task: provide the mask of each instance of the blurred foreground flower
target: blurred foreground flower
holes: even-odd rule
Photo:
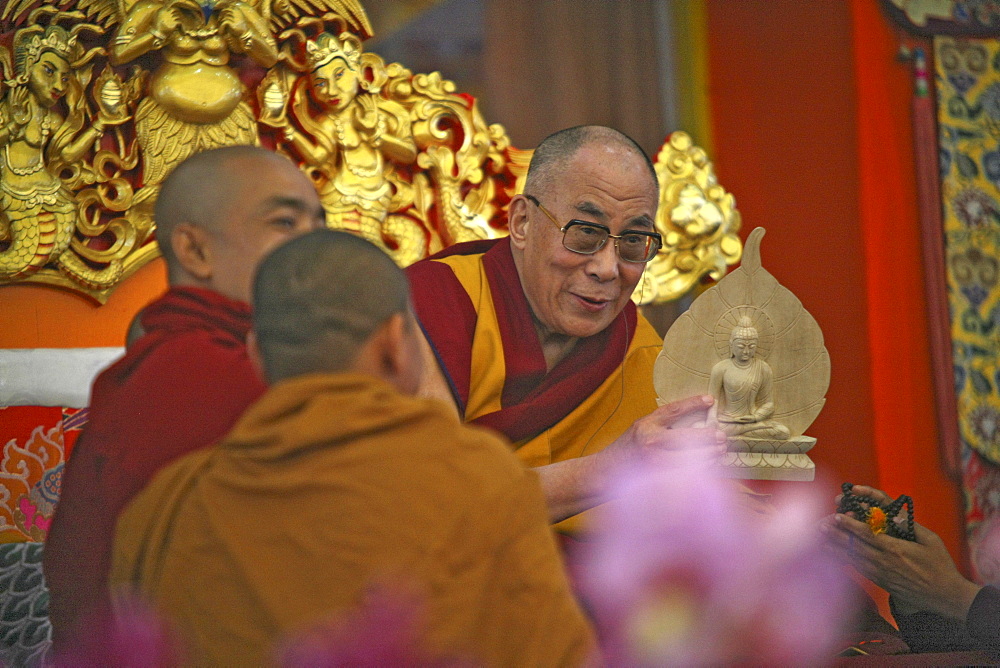
[[[608,506],[593,541],[586,541],[579,556],[581,590],[594,612],[606,663],[617,666],[755,664],[802,665],[833,660],[849,606],[846,578],[841,567],[825,552],[816,529],[822,506],[803,486],[776,500],[773,514],[751,513],[734,481],[720,478],[718,468],[697,458],[683,468],[656,466],[619,472],[615,484],[617,501]]]
[[[424,637],[423,599],[413,587],[403,582],[372,585],[359,608],[337,617],[304,633],[292,637],[283,642],[276,653],[276,665],[286,668],[319,668],[396,666],[400,667],[457,668],[479,665],[473,661],[433,656],[427,649]]]
[[[92,643],[72,648],[64,654],[52,658],[49,665],[59,668],[95,668],[107,666],[127,666],[131,668],[165,668],[184,664],[183,645],[179,637],[148,603],[135,596],[121,594],[116,597],[114,619],[107,612],[93,613],[88,621],[88,626],[93,632]]]
[[[995,585],[1000,583],[1000,517],[993,516],[980,524],[976,532],[976,538],[972,543],[972,563],[977,581],[982,583]]]

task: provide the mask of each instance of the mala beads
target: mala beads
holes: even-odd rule
[[[853,484],[844,482],[842,486],[843,495],[837,509],[838,513],[852,513],[859,520],[867,523],[875,534],[884,532],[890,536],[911,541],[915,541],[913,513],[913,500],[907,495],[902,495],[894,501],[884,506],[871,497],[852,494]],[[904,524],[899,516],[905,505],[906,511],[906,519]]]

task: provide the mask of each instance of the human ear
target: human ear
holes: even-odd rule
[[[213,262],[211,245],[208,232],[203,228],[190,223],[179,223],[174,227],[169,241],[174,254],[183,271],[199,281],[207,281],[211,279]]]
[[[382,329],[383,342],[381,364],[384,376],[396,383],[398,378],[403,374],[406,367],[406,329],[403,314],[399,313],[393,315],[383,324]]]
[[[521,251],[525,248],[528,230],[528,206],[529,202],[524,195],[517,195],[511,200],[508,211],[508,230],[512,245]]]
[[[266,383],[267,379],[264,366],[263,357],[259,346],[259,342],[255,332],[252,330],[246,335],[246,350],[248,358],[258,377]]]
[[[399,392],[409,395],[415,394],[420,386],[422,361],[419,351],[414,345],[414,323],[407,323],[407,313],[397,313],[390,317],[380,328],[376,335],[378,356],[379,374],[382,378],[394,385]]]

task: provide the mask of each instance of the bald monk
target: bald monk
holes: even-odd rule
[[[197,451],[166,467],[122,514],[116,534],[111,586],[145,596],[182,632],[192,664],[234,666],[267,664],[277,640],[354,607],[373,580],[388,578],[413,585],[424,600],[426,628],[412,650],[413,656],[460,657],[485,666],[580,666],[593,646],[589,628],[571,595],[549,526],[537,475],[522,466],[501,439],[487,431],[461,425],[446,404],[416,397],[422,366],[417,329],[409,312],[407,279],[389,257],[369,242],[345,233],[322,230],[287,243],[262,262],[254,290],[254,335],[269,389],[218,446]]]
[[[114,525],[120,511],[161,466],[180,455],[218,440],[264,389],[246,355],[245,338],[250,328],[249,294],[253,270],[265,253],[281,242],[321,226],[325,216],[313,186],[290,161],[265,149],[239,146],[199,153],[178,166],[164,184],[155,208],[159,246],[166,263],[170,290],[143,310],[140,323],[145,335],[131,343],[125,356],[96,379],[93,389],[88,424],[73,450],[62,484],[61,497],[46,544],[43,567],[49,591],[55,653],[100,658],[106,629],[101,625],[110,610],[106,589]]]
[[[427,343],[424,348],[429,370],[421,393],[453,402],[464,421],[498,430],[512,441],[520,459],[540,474],[552,521],[561,521],[603,501],[606,473],[621,463],[640,459],[655,451],[662,459],[681,446],[724,448],[725,434],[714,429],[687,426],[705,419],[711,396],[694,397],[657,409],[651,369],[663,342],[630,300],[648,262],[663,244],[654,222],[660,194],[654,168],[640,146],[623,134],[607,127],[583,126],[557,132],[544,140],[533,153],[523,192],[509,202],[509,238],[459,244],[408,268],[417,315]]]

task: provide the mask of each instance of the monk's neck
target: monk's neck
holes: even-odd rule
[[[546,371],[549,372],[567,356],[568,356],[579,340],[579,338],[552,332],[543,327],[536,319],[535,321],[535,328],[538,335],[539,341],[546,364]]]

